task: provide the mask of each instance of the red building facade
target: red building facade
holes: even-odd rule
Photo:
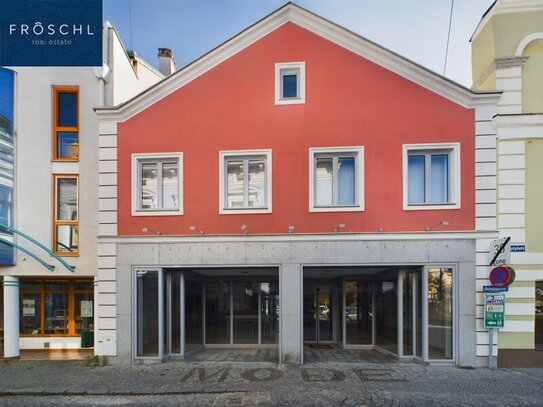
[[[490,122],[499,93],[474,93],[297,6],[288,4],[124,105],[97,111],[101,119],[100,144],[100,255],[97,310],[97,354],[119,361],[177,358],[214,347],[271,347],[283,363],[304,363],[304,345],[324,342],[343,348],[377,348],[404,358],[474,365],[485,363],[478,355],[475,308],[477,283],[488,253],[485,245],[495,234],[495,213],[478,192],[495,189],[495,175],[479,150],[495,151],[495,136]]]

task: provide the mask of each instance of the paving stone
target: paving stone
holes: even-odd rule
[[[0,364],[0,405],[148,405],[215,406],[250,405],[273,406],[334,406],[338,405],[357,406],[465,406],[481,405],[500,406],[508,405],[541,406],[543,397],[543,369],[500,369],[493,371],[485,369],[464,369],[442,366],[425,366],[414,363],[392,363],[386,358],[379,364],[376,357],[360,363],[346,362],[325,363],[317,362],[300,366],[263,362],[225,362],[223,357],[221,362],[209,361],[180,361],[149,365],[89,367],[82,362],[30,361],[16,361]]]

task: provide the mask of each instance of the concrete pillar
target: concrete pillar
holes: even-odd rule
[[[280,271],[280,301],[281,323],[280,331],[281,339],[281,363],[285,363],[300,364],[302,360],[303,347],[302,342],[302,300],[303,296],[302,269],[300,264],[283,264]]]
[[[14,358],[19,357],[19,281],[18,277],[8,276],[4,276],[4,358]]]

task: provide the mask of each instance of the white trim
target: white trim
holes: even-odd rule
[[[305,104],[305,62],[291,62],[287,63],[275,63],[275,104],[278,105]],[[298,93],[298,97],[294,98],[282,98],[282,83],[281,79],[283,71],[288,71],[296,74],[298,79],[298,85],[297,89]]]
[[[461,170],[460,143],[432,143],[430,144],[405,144],[402,146],[403,150],[402,158],[403,162],[403,210],[449,210],[461,208]],[[408,153],[411,151],[419,151],[445,150],[450,150],[449,157],[450,155],[449,166],[450,170],[449,177],[449,190],[451,197],[451,203],[430,205],[408,205]]]
[[[538,33],[533,33],[525,37],[519,44],[516,50],[515,55],[518,56],[522,56],[522,54],[525,48],[532,42],[538,40],[543,40],[543,32],[536,32]]]
[[[309,147],[309,212],[359,212],[365,210],[365,173],[364,146],[337,146],[333,147]],[[355,155],[355,170],[356,200],[357,204],[352,206],[342,206],[316,207],[314,203],[314,181],[315,183],[314,163],[316,154],[327,154],[325,153],[338,154],[344,153],[346,154]]]
[[[131,165],[131,216],[174,216],[183,215],[184,204],[183,177],[184,172],[183,169],[184,164],[182,152],[173,152],[169,153],[136,153],[132,154]],[[138,186],[138,181],[140,177],[138,170],[138,161],[143,159],[148,160],[158,159],[156,160],[173,159],[178,160],[179,200],[179,206],[178,210],[138,210],[139,205]]]
[[[229,150],[219,151],[219,214],[235,215],[240,214],[263,214],[272,213],[272,149],[262,149],[260,150]],[[225,208],[225,194],[226,193],[225,182],[226,182],[224,169],[225,165],[225,158],[232,156],[241,157],[262,156],[266,156],[266,169],[265,179],[266,197],[266,207],[250,209],[250,208],[237,209]]]
[[[475,92],[443,77],[376,44],[360,36],[291,3],[289,3],[226,42],[129,101],[114,108],[95,108],[96,112],[102,120],[112,119],[120,121],[125,121],[235,55],[278,28],[290,21],[322,37],[431,91],[465,107],[472,107],[476,105],[495,105],[500,97],[501,91],[483,92]]]

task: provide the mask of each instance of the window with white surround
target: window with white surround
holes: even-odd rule
[[[437,143],[435,144],[412,144],[403,146],[403,206],[405,210],[448,209],[455,209],[460,208],[460,143]]]
[[[340,147],[326,148],[310,148],[310,155],[309,159],[310,167],[309,187],[310,193],[310,212],[364,211],[364,147]]]
[[[220,205],[219,212],[224,214],[233,213],[271,213],[271,150],[253,150],[251,151],[224,151],[220,152]]]
[[[182,182],[183,178],[182,153],[170,153],[166,154],[133,154],[132,167],[133,178],[132,187],[132,216],[141,216],[179,215],[183,213],[183,193]]]
[[[296,62],[294,63],[277,63],[275,66],[275,104],[301,104],[305,103],[305,62]]]

